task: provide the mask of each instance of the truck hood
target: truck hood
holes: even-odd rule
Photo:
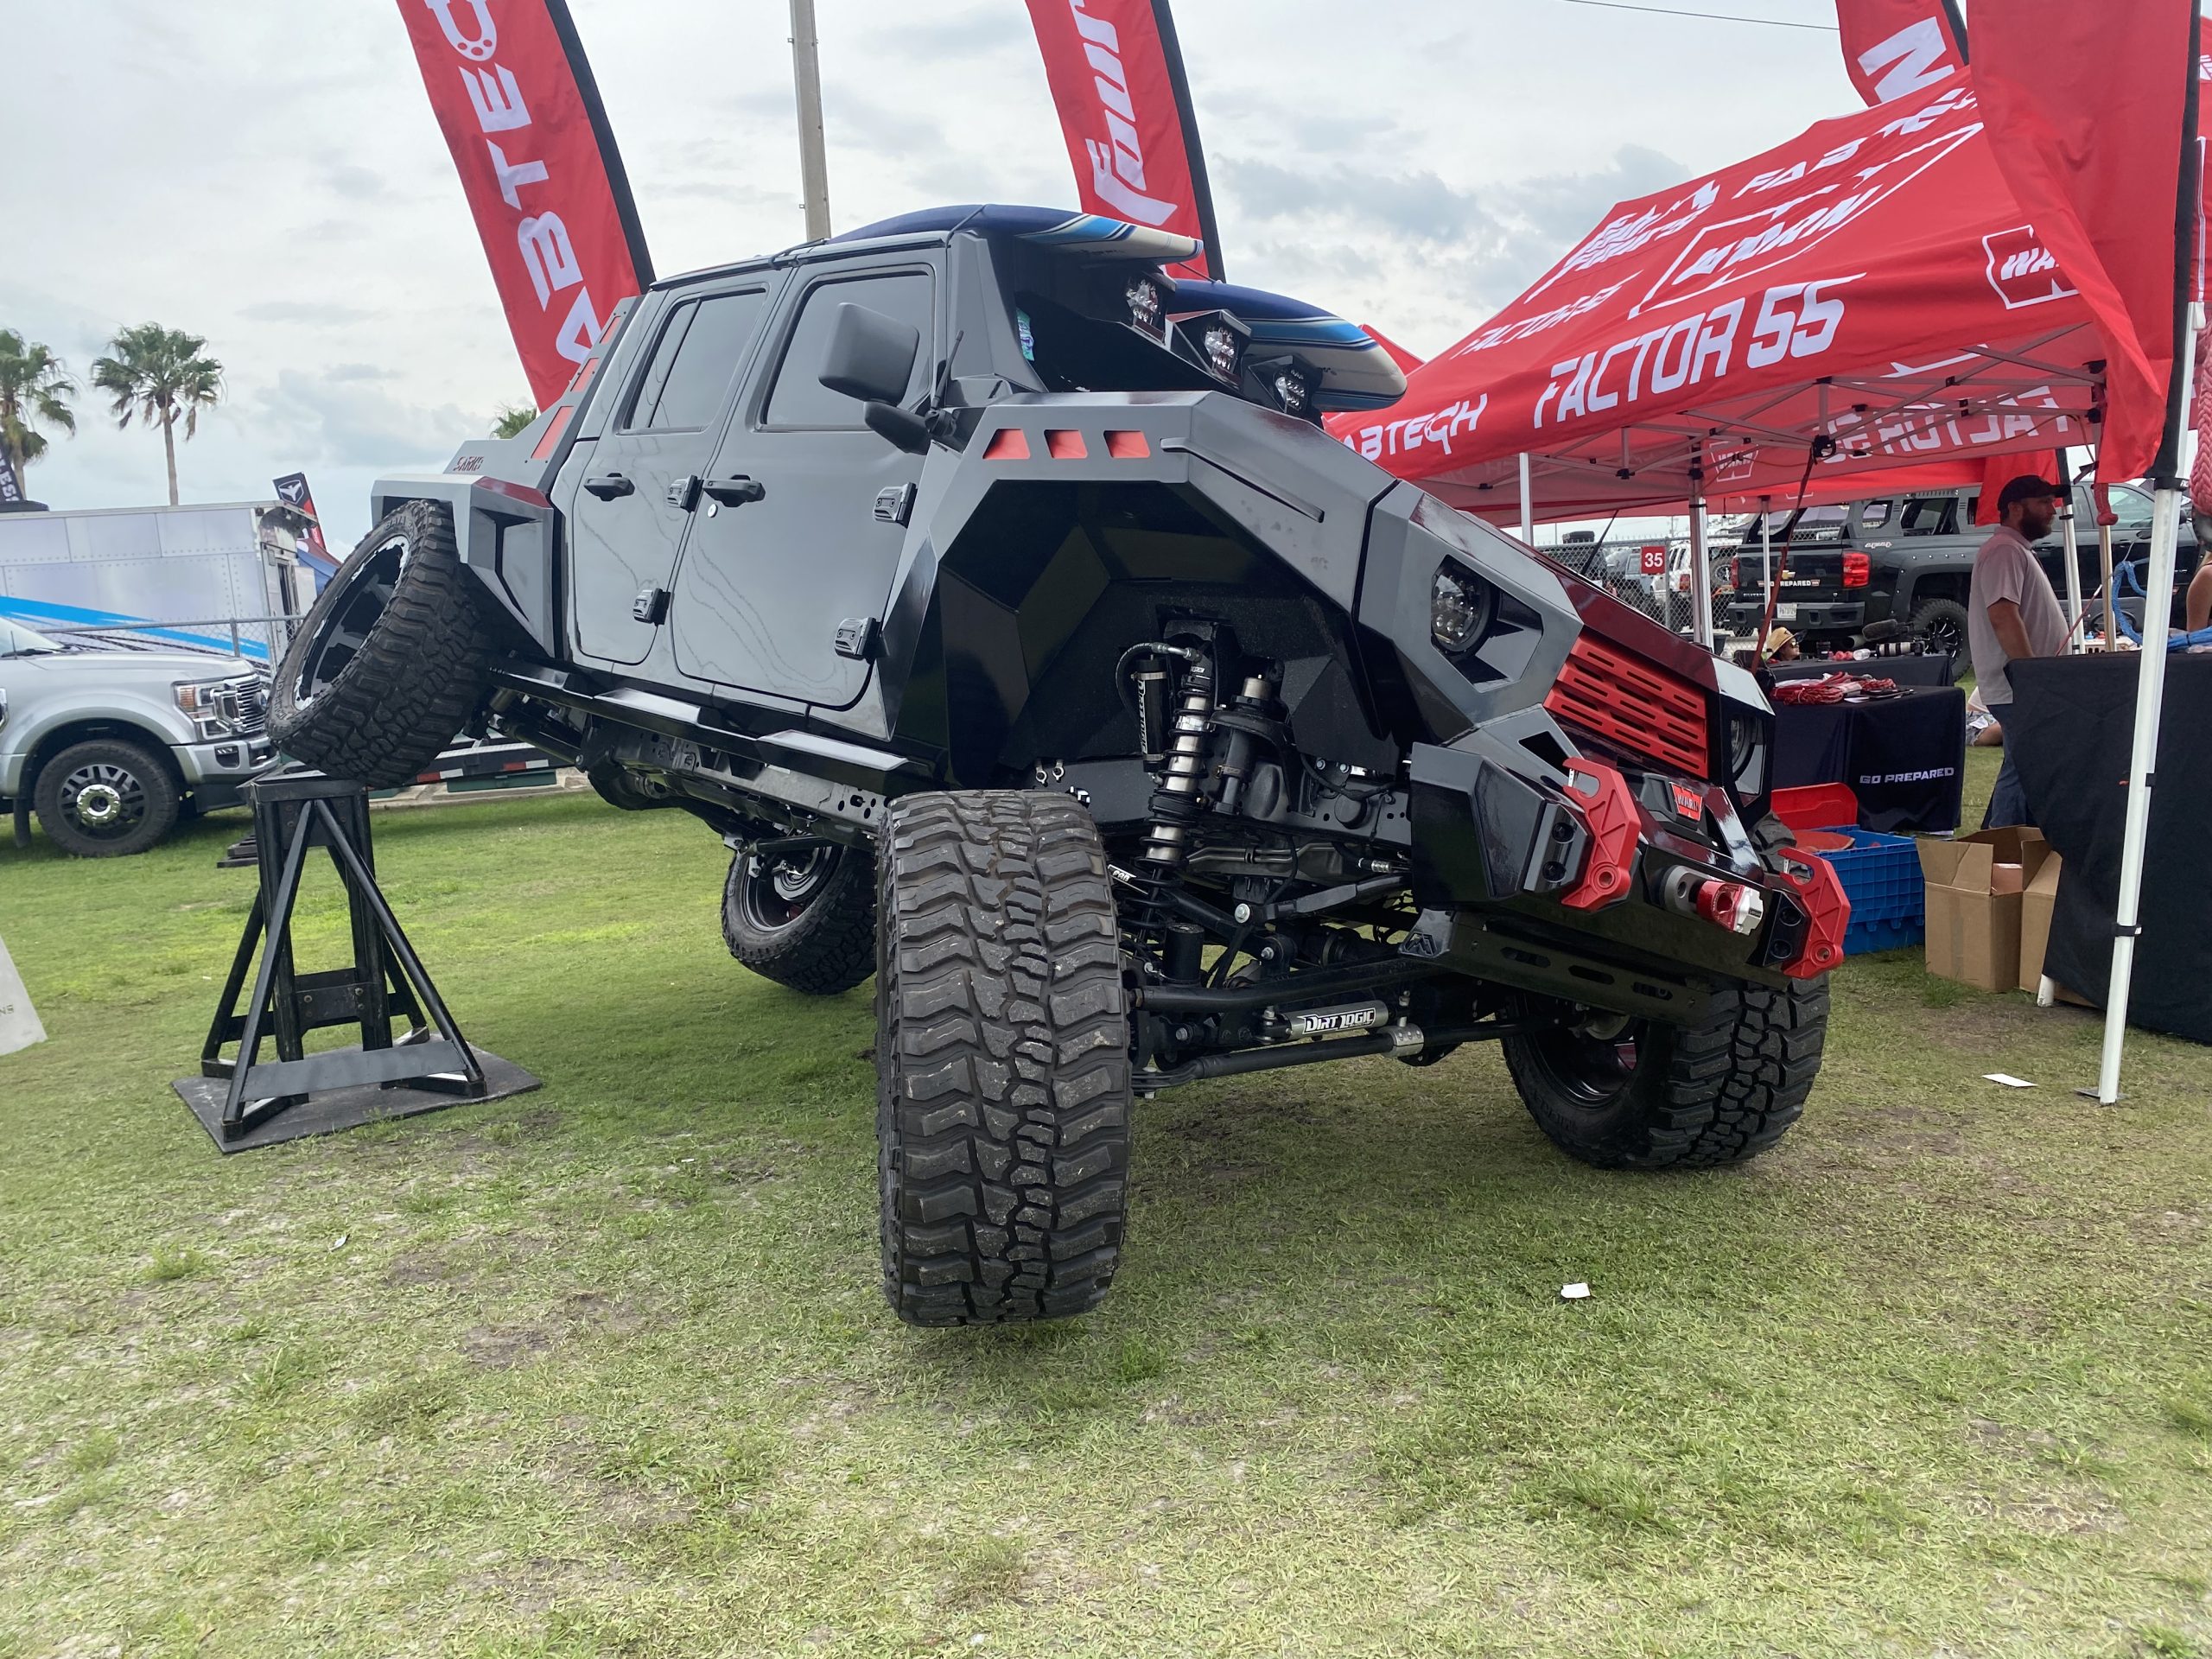
[[[0,669],[31,664],[46,672],[75,673],[109,681],[119,678],[143,678],[169,683],[188,680],[219,680],[267,671],[264,667],[242,658],[202,652],[115,651],[93,649],[0,658]]]

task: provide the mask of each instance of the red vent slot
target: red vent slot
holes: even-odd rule
[[[1586,630],[1579,636],[1544,708],[1557,720],[1580,727],[1629,752],[1703,779],[1709,775],[1707,699],[1700,690]]]
[[[1048,429],[1046,434],[1048,454],[1054,459],[1087,459],[1087,448],[1081,431],[1068,429]]]
[[[984,457],[985,461],[1013,461],[1031,459],[1031,453],[1026,432],[1020,428],[1003,428],[994,435],[986,449]]]

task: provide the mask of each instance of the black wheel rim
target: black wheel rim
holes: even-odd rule
[[[827,884],[836,868],[838,854],[835,848],[817,847],[802,854],[778,859],[766,864],[758,858],[749,859],[739,897],[741,912],[749,925],[761,932],[776,932],[794,925]]]
[[[146,820],[147,799],[143,783],[130,767],[111,763],[96,763],[77,767],[63,779],[58,798],[61,813],[79,832],[95,841],[116,841],[128,837]]]
[[[410,554],[407,537],[397,534],[385,540],[338,579],[342,588],[309,641],[295,689],[295,704],[303,709],[338,679],[361,649],[390,604]]]
[[[1931,620],[1923,632],[1924,638],[1940,652],[1956,652],[1962,648],[1961,631],[1957,624],[1948,617],[1941,617]]]
[[[1559,1028],[1538,1037],[1532,1045],[1538,1060],[1561,1096],[1574,1105],[1595,1111],[1613,1106],[1635,1077],[1643,1053],[1641,1022],[1630,1021],[1612,1032]]]

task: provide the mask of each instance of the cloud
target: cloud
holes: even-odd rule
[[[1033,36],[1027,19],[1009,8],[986,7],[922,22],[906,22],[875,31],[871,42],[892,57],[927,60],[969,58],[1015,44],[1033,51]]]
[[[261,302],[241,308],[238,314],[242,320],[258,322],[292,323],[325,327],[366,321],[378,314],[364,308],[324,302],[276,300]]]
[[[252,428],[283,435],[282,450],[301,461],[397,470],[442,463],[461,440],[481,431],[486,423],[450,404],[431,408],[413,404],[373,385],[383,374],[358,365],[340,365],[319,375],[299,370],[280,370],[272,385],[257,391],[240,415]]]
[[[334,193],[349,200],[371,201],[386,194],[386,186],[382,177],[372,169],[358,165],[341,163],[327,167],[324,175],[326,181]]]

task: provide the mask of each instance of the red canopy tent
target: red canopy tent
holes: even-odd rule
[[[2094,442],[2104,350],[2082,299],[2063,280],[1998,170],[1967,73],[1925,95],[1826,122],[1762,155],[1679,188],[1622,204],[1529,290],[1467,338],[1411,373],[1408,395],[1386,413],[1338,416],[1330,429],[1363,454],[1473,513],[1509,523],[1522,514],[1519,456],[1529,454],[1532,520],[1548,521],[1621,512],[1678,511],[1694,497],[1792,504],[1810,467],[1809,500],[1864,494],[1867,481],[1850,474],[1914,467],[1916,487],[1977,480],[1986,455]]]

